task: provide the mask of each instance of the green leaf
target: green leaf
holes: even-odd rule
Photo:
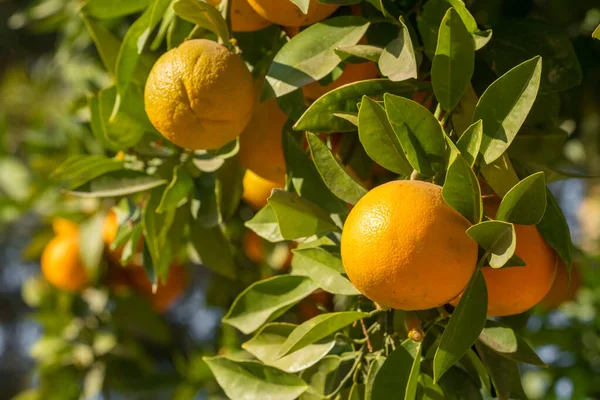
[[[325,144],[321,141],[317,135],[307,132],[306,135],[313,161],[323,181],[330,191],[343,201],[351,204],[355,204],[367,193],[367,189],[362,186],[357,180],[353,178],[339,162]]]
[[[129,28],[122,42],[116,62],[116,85],[121,98],[117,100],[114,110],[112,114],[115,115],[121,104],[125,104],[122,97],[127,91],[129,85],[133,77],[144,46],[147,39],[160,20],[156,16],[162,16],[171,2],[171,0],[153,0],[152,3],[136,21]]]
[[[389,94],[384,94],[384,102],[387,115],[393,129],[399,139],[408,160],[414,169],[425,176],[432,176],[437,171],[444,171],[444,156],[446,144],[441,126],[434,116],[423,106],[411,100],[402,97]]]
[[[141,11],[148,6],[151,0],[88,0],[82,8],[81,11],[84,15],[99,19],[110,19],[117,18],[132,14]]]
[[[479,337],[479,341],[497,353],[515,361],[526,363],[542,367],[547,367],[530,346],[510,328],[503,327],[492,321],[488,321],[485,327]]]
[[[370,313],[350,311],[338,312],[321,314],[303,323],[294,329],[281,347],[278,356],[280,358],[295,352],[328,336],[360,319],[368,317]]]
[[[508,150],[508,155],[515,159],[526,162],[547,165],[557,161],[563,156],[564,147],[569,135],[560,128],[551,127],[542,131],[535,129],[523,127],[515,138]]]
[[[481,151],[485,163],[489,164],[497,159],[506,151],[524,122],[536,98],[540,81],[542,63],[540,57],[536,57],[518,65],[492,83],[481,96],[475,110],[473,120],[477,122],[480,118],[483,122],[484,134],[481,147]]]
[[[173,249],[169,246],[170,242],[167,238],[175,218],[176,210],[170,209],[160,215],[156,211],[162,196],[162,192],[161,188],[156,188],[150,192],[150,197],[147,201],[142,210],[142,220],[145,243],[151,258],[155,283],[159,280],[166,278],[173,254]],[[181,231],[182,227],[177,227]]]
[[[257,332],[253,338],[242,344],[242,348],[249,352],[265,364],[278,368],[287,372],[294,373],[307,369],[316,363],[329,353],[335,344],[333,337],[326,338],[318,342],[308,346],[290,355],[280,358],[277,357],[283,344],[297,325],[286,323],[269,323]]]
[[[330,293],[344,295],[359,295],[360,293],[351,283],[348,279],[343,276],[344,270],[341,259],[331,254],[322,248],[316,247],[315,248],[297,249],[293,251],[292,268],[291,274],[294,275],[308,276],[322,289]]]
[[[194,215],[194,216],[198,223],[207,228],[211,228],[216,226],[222,222],[222,218],[219,212],[218,205],[216,183],[216,173],[204,173],[194,180],[194,185],[194,208],[195,208],[196,201],[199,201],[199,207]]]
[[[294,305],[316,290],[318,286],[307,277],[287,275],[282,275],[256,282],[248,287],[238,296],[225,316],[223,322],[236,328],[246,334],[252,333],[264,324],[277,318]]]
[[[105,213],[97,213],[80,225],[78,240],[80,257],[87,271],[91,277],[96,278],[100,272],[100,267],[103,255],[104,247],[102,232],[105,217]]]
[[[425,374],[421,374],[419,378],[419,384],[416,399],[421,400],[441,400],[446,398],[446,395],[443,391],[441,387],[434,383],[433,379],[429,375]]]
[[[475,165],[479,154],[483,135],[483,125],[481,120],[478,120],[466,129],[455,145],[471,168]]]
[[[419,375],[421,355],[421,344],[415,344],[416,350],[414,355],[407,349],[407,345],[412,345],[411,340],[404,342],[402,346],[398,346],[385,360],[376,374],[374,378],[370,400],[404,399],[406,400],[415,398],[417,384]]]
[[[117,90],[115,86],[111,86],[100,91],[98,95],[98,118],[103,137],[110,142],[113,148],[123,150],[133,146],[139,142],[145,132],[153,132],[153,128],[149,121],[144,109],[143,94],[143,87],[137,83],[130,84],[126,91],[120,94],[121,104],[116,114],[111,116],[117,97]]]
[[[81,16],[86,26],[95,45],[99,55],[108,73],[114,77],[115,73],[115,67],[118,53],[122,42],[99,23],[83,16]],[[149,1],[143,0],[147,3]]]
[[[540,93],[547,93],[567,90],[580,84],[582,79],[582,70],[580,65],[570,37],[563,29],[538,19],[523,19],[517,20],[513,19],[501,23],[494,27],[494,39],[490,44],[490,51],[485,53],[486,61],[499,76],[510,69],[515,65],[536,56],[541,56],[543,61],[540,88]]]
[[[369,26],[369,21],[361,17],[351,16],[341,16],[323,21],[310,26],[302,31],[280,49],[273,61],[267,75],[262,97],[262,102],[274,97],[280,97],[308,84],[318,81],[328,75],[340,63],[340,59],[333,50],[338,47],[357,44],[364,34]]]
[[[292,193],[275,189],[268,201],[269,205],[271,206],[276,216],[282,236],[286,240],[292,240],[307,237],[318,234],[339,231],[339,229],[325,212],[313,203]]]
[[[483,400],[484,398],[476,384],[471,378],[463,369],[456,367],[452,367],[447,372],[439,381],[439,385],[445,393],[446,398],[459,399],[479,400]]]
[[[216,193],[218,204],[218,208],[222,217],[225,221],[229,221],[238,208],[243,191],[242,181],[243,181],[244,172],[240,165],[239,156],[226,159],[221,167],[216,171]]]
[[[478,342],[476,345],[477,350],[488,370],[498,398],[501,400],[516,399],[527,399],[522,386],[519,368],[517,363],[497,354],[486,346]]]
[[[484,249],[491,254],[489,263],[492,268],[499,268],[505,265],[513,256],[516,246],[516,234],[513,224],[501,221],[485,221],[471,227],[467,230],[467,234],[474,240]]]
[[[598,25],[595,29],[592,34],[592,37],[596,39],[600,39],[600,25]]]
[[[168,209],[177,208],[178,205],[189,196],[194,186],[194,182],[193,179],[185,169],[180,164],[174,168],[172,181],[169,184],[165,189],[163,195],[156,211],[161,213]]]
[[[409,32],[401,16],[399,20],[401,27],[399,36],[388,44],[382,52],[378,62],[382,75],[387,77],[392,81],[402,81],[413,78],[416,79],[418,74],[418,66],[412,42]]]
[[[417,20],[419,32],[423,40],[425,53],[431,58],[434,56],[438,38],[438,32],[443,18],[450,7],[454,8],[460,16],[467,29],[472,36],[475,44],[475,49],[478,50],[487,44],[492,36],[491,30],[483,31],[479,30],[475,19],[470,13],[462,0],[431,0],[426,2]]]
[[[311,2],[310,0],[289,0],[297,6],[304,15],[308,14],[309,6]]]
[[[218,274],[227,278],[235,279],[237,270],[229,242],[223,233],[220,226],[206,227],[198,221],[191,225],[191,232],[190,239],[191,243],[201,259],[203,264]]]
[[[380,98],[385,93],[392,93],[401,95],[407,97],[412,97],[418,87],[412,83],[404,82],[393,82],[387,79],[374,79],[368,80],[360,81],[342,86],[329,92],[314,102],[310,106],[294,126],[294,130],[301,130],[313,132],[320,132],[327,133],[356,131],[356,126],[348,121],[338,117],[334,114],[356,112],[356,104],[360,102],[363,96],[376,97]]]
[[[106,157],[101,155],[77,155],[71,157],[64,162],[52,173],[52,178],[65,182],[67,189],[73,189],[79,187],[92,180],[108,173],[124,169],[124,161]]]
[[[454,8],[450,8],[442,20],[438,35],[437,45],[431,71],[431,76],[434,93],[441,107],[448,112],[454,109],[465,93],[471,80],[474,69],[475,49],[473,40],[459,15]]]
[[[365,400],[373,400],[372,394],[375,380],[377,375],[381,368],[384,364],[386,360],[386,357],[381,355],[377,355],[370,364],[367,375],[365,391]]]
[[[459,153],[448,169],[443,187],[442,194],[445,201],[473,224],[477,224],[481,221],[482,213],[482,206],[481,191],[477,177],[465,159]]]
[[[0,192],[2,193],[2,197],[7,196],[18,202],[25,202],[31,193],[32,183],[32,178],[31,173],[27,166],[17,157],[11,156],[7,156],[3,154],[0,158]],[[63,168],[70,160],[74,160],[74,156],[60,166],[59,169]]]
[[[422,343],[418,343],[408,339],[402,343],[402,347],[406,349],[413,358],[413,362],[411,368],[410,375],[406,387],[405,394],[405,399],[414,399],[417,393],[421,362]]]
[[[263,238],[273,243],[285,240],[281,233],[275,212],[270,205],[266,205],[250,220],[246,221],[245,226],[253,231]]]
[[[303,380],[307,382],[310,386],[309,390],[301,395],[300,400],[319,400],[324,396],[330,394],[333,390],[339,373],[339,369],[342,363],[342,357],[335,355],[328,355],[321,360],[316,364],[302,372],[301,376]]]
[[[354,63],[364,62],[364,60],[368,60],[377,63],[379,60],[383,50],[382,48],[370,45],[364,45],[359,44],[355,45],[345,46],[340,46],[334,49],[335,53],[340,57],[342,61],[349,63]]]
[[[68,192],[74,195],[81,197],[90,197],[95,198],[124,196],[149,190],[166,184],[169,182],[156,176],[149,176],[143,173],[135,171],[119,171],[118,173],[106,175],[95,179],[85,185],[78,187]]]
[[[478,356],[473,349],[469,349],[465,355],[461,360],[461,364],[470,375],[474,382],[480,381],[482,385],[478,385],[479,387],[484,386],[482,387],[486,390],[486,394],[491,395],[491,383],[488,371]]]
[[[519,178],[514,169],[510,159],[507,154],[502,154],[499,158],[490,164],[486,164],[479,166],[481,167],[480,171],[488,185],[492,188],[494,192],[500,196],[504,196],[511,188],[519,182]]]
[[[547,206],[542,220],[537,224],[537,228],[547,243],[555,250],[565,263],[569,272],[571,271],[572,255],[572,242],[569,227],[561,209],[550,190],[546,189]]]
[[[477,268],[467,287],[464,291],[459,302],[448,323],[441,338],[439,346],[435,354],[433,363],[434,381],[439,381],[446,371],[459,360],[460,360],[476,341],[484,327],[487,316],[487,306],[488,300],[486,284],[482,272]]]
[[[392,128],[387,118],[384,108],[375,101],[366,96],[363,96],[358,116],[358,129],[360,141],[369,157],[382,166],[389,170],[405,176],[410,176],[413,169],[406,157],[399,140]]]
[[[223,357],[202,358],[208,365],[220,386],[228,397],[232,399],[248,400],[253,399],[267,399],[290,400],[295,399],[307,390],[308,386],[303,380],[296,376],[272,367],[253,361],[236,361]]]
[[[527,177],[522,180],[509,191],[503,198],[496,215],[496,219],[522,225],[533,225],[539,223],[543,217],[546,207],[546,186],[543,172],[538,172]]]
[[[289,133],[284,138],[283,146],[286,151],[285,156],[288,176],[291,176],[291,180],[294,188],[299,195],[316,204],[321,207],[326,211],[333,213],[343,213],[347,211],[346,204],[332,193],[325,184],[314,164],[309,158],[300,145]]]
[[[183,19],[212,32],[219,36],[224,43],[228,43],[230,38],[230,37],[226,22],[221,15],[221,13],[212,5],[206,2],[195,0],[178,0],[173,4],[173,8],[176,14]]]

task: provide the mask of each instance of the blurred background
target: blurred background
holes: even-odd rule
[[[115,346],[115,338],[137,338],[124,348],[133,354],[130,365],[122,360],[112,368],[100,365],[86,365],[86,346],[72,353],[77,361],[58,369],[56,346],[62,345],[44,338],[44,331],[66,328],[59,322],[63,317],[72,319],[73,299],[65,299],[50,291],[40,279],[39,254],[52,235],[51,220],[58,215],[69,216],[98,207],[94,201],[63,197],[48,175],[70,155],[97,152],[89,126],[88,95],[106,86],[110,80],[102,67],[83,20],[76,15],[81,2],[64,0],[0,0],[0,400],[9,399],[25,390],[19,399],[35,399],[35,392],[26,390],[52,384],[57,399],[74,398],[70,393],[78,393],[80,379],[93,398],[205,399],[214,385],[200,361],[202,355],[214,353],[237,340],[234,333],[218,328],[226,303],[218,289],[220,280],[200,265],[194,265],[188,288],[173,307],[163,315],[149,312],[137,329],[148,331],[138,343],[139,332],[127,332],[135,322],[128,321],[124,329],[116,320],[105,321],[100,313],[96,318],[107,326],[101,342],[95,335],[93,345]],[[581,250],[576,253],[577,276],[574,280],[572,296],[549,308],[539,308],[530,313],[509,318],[505,321],[517,329],[535,346],[548,369],[525,367],[522,372],[526,392],[531,399],[600,399],[600,276],[597,272],[600,240],[600,179],[572,179],[578,175],[600,176],[600,41],[591,38],[591,32],[600,22],[600,1],[588,0],[468,0],[479,25],[492,28],[499,19],[531,17],[544,19],[569,35],[582,66],[583,83],[560,94],[559,118],[561,128],[570,135],[564,151],[555,161],[557,177],[565,178],[551,184],[568,219],[575,245]],[[84,302],[85,311],[75,319],[83,324],[94,311],[94,305],[103,302],[102,293],[92,293]],[[113,381],[114,392],[94,389],[94,377],[100,376]],[[111,21],[123,35],[133,18]],[[87,375],[79,375],[82,364]]]

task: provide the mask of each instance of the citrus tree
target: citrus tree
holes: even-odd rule
[[[106,84],[90,94],[85,108],[95,147],[67,159],[52,173],[70,199],[94,204],[76,215],[53,219],[54,238],[45,246],[40,260],[44,278],[25,287],[25,295],[47,318],[54,309],[63,310],[63,320],[45,321],[46,337],[35,346],[48,386],[28,395],[45,398],[62,386],[64,395],[76,397],[82,388],[89,397],[106,387],[117,390],[131,387],[126,369],[135,371],[141,385],[178,383],[177,398],[193,398],[198,388],[233,399],[324,399],[525,398],[518,363],[546,366],[525,339],[502,318],[523,313],[538,305],[556,307],[570,296],[573,250],[569,227],[547,183],[573,176],[553,168],[569,135],[559,127],[560,94],[580,84],[583,73],[571,42],[561,31],[538,19],[481,23],[461,0],[396,1],[386,0],[202,0],[88,1],[75,8],[69,17],[86,28],[107,74]],[[200,263],[214,272],[208,291],[226,311],[218,348],[201,351],[207,357],[181,360],[176,376],[148,372],[147,363],[169,336],[158,314],[167,310],[189,284],[190,264]]]

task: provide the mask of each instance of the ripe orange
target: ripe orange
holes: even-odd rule
[[[333,310],[333,296],[329,293],[322,290],[318,290],[313,292],[310,296],[302,301],[298,305],[298,309],[300,321],[303,322],[315,317],[321,313],[319,306],[324,308],[327,310]]]
[[[290,26],[295,27],[309,25],[322,20],[335,12],[339,6],[335,5],[329,5],[320,3],[316,0],[310,0],[308,11],[306,15],[291,1],[273,0],[247,0],[251,7],[260,15],[267,20],[279,25]]]
[[[504,316],[518,314],[531,308],[541,301],[551,288],[555,278],[557,266],[557,258],[554,251],[545,241],[534,225],[515,225],[517,240],[515,254],[522,258],[527,265],[523,267],[509,267],[498,269],[484,267],[482,271],[486,282],[488,294],[488,316]],[[486,197],[484,201],[484,208],[488,216],[495,216],[499,203],[498,198]],[[449,304],[456,306],[460,296]]]
[[[342,233],[341,254],[346,273],[356,288],[367,297],[383,306],[405,310],[417,310],[433,308],[446,303],[457,296],[467,285],[476,265],[478,246],[465,232],[471,225],[466,219],[442,200],[442,187],[430,183],[419,181],[392,181],[369,191],[356,205],[349,214]]]
[[[577,262],[572,264],[571,275],[571,281],[568,280],[568,272],[565,263],[560,257],[559,259],[556,276],[554,283],[549,291],[539,304],[547,309],[553,309],[557,308],[562,304],[568,301],[574,300],[579,289],[582,285],[582,281]]]
[[[243,192],[242,199],[248,203],[254,210],[259,210],[267,204],[267,200],[271,194],[272,190],[283,186],[282,184],[265,179],[256,174],[248,168],[243,179]]]
[[[296,247],[293,245],[287,244],[287,249],[283,247],[283,243],[280,243],[274,246],[270,250],[265,245],[265,240],[249,229],[244,235],[242,241],[242,246],[245,253],[251,261],[257,264],[261,264],[266,262],[277,269],[287,269],[291,262],[292,257],[291,248]],[[287,254],[283,251],[287,250]]]
[[[232,0],[231,7],[231,20],[232,30],[235,32],[251,32],[260,30],[272,24],[262,17],[248,4],[248,0]],[[213,6],[217,6],[220,4],[221,0],[208,0]]]
[[[308,85],[303,87],[303,92],[305,97],[311,100],[315,100],[329,92],[344,85],[359,81],[377,78],[379,74],[377,67],[374,62],[366,62],[368,63],[354,64],[348,64],[339,78],[335,80],[335,81],[324,86],[318,82],[314,82]]]
[[[158,284],[157,291],[153,293],[152,288],[152,284],[147,275],[143,267],[137,266],[127,267],[128,275],[132,287],[143,295],[149,298],[154,308],[159,312],[163,312],[169,309],[174,303],[184,292],[188,285],[189,278],[186,268],[178,264],[172,264],[166,282]]]
[[[106,246],[110,246],[116,237],[119,225],[117,214],[113,210],[109,210],[106,215],[105,218],[102,229],[102,235],[104,242]]]
[[[206,39],[196,39],[187,41],[162,55],[152,68],[145,86],[145,108],[150,120],[157,130],[166,138],[177,145],[191,150],[219,148],[238,137],[250,120],[254,103],[254,86],[251,74],[242,59],[222,45]]]
[[[41,257],[41,267],[42,273],[48,282],[60,289],[67,291],[76,292],[82,290],[87,285],[89,280],[87,272],[80,257],[78,237],[62,235],[54,237],[46,246]]]
[[[249,230],[247,231],[242,240],[242,246],[246,255],[247,255],[250,260],[257,264],[262,264],[265,260],[265,251],[263,239],[254,232]]]
[[[76,236],[79,232],[79,228],[77,224],[65,218],[58,217],[53,219],[52,224],[52,228],[54,232],[57,236]]]
[[[256,105],[252,118],[240,137],[240,146],[239,153],[241,162],[243,166],[253,171],[260,176],[269,180],[283,184],[285,180],[286,167],[282,147],[282,130],[288,118],[278,105],[275,99]]]

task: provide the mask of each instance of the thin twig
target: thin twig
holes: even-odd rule
[[[365,337],[368,351],[371,353],[373,352],[373,348],[372,345],[370,341],[369,334],[367,330],[366,326],[364,322],[364,319],[361,319],[360,321],[363,333]]]

